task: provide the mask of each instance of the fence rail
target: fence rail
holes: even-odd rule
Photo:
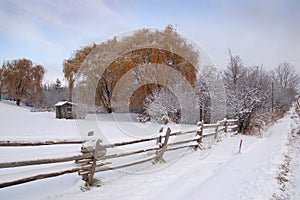
[[[297,109],[300,111],[300,100],[299,98],[296,102]]]
[[[225,119],[215,124],[204,124],[203,122],[199,122],[195,127],[191,129],[174,132],[173,133],[169,127],[165,131],[161,128],[158,136],[136,140],[120,142],[112,144],[101,144],[100,140],[94,141],[94,145],[91,147],[85,146],[86,142],[92,142],[90,141],[69,140],[39,141],[32,142],[24,141],[0,141],[0,147],[8,147],[52,145],[58,145],[63,144],[67,145],[74,144],[82,144],[81,149],[81,154],[67,157],[43,159],[9,162],[0,163],[0,168],[11,168],[38,165],[69,162],[73,161],[74,166],[72,168],[64,169],[60,169],[54,172],[45,172],[38,174],[7,181],[0,181],[0,188],[11,186],[45,178],[63,175],[64,174],[73,173],[77,172],[88,185],[92,184],[94,175],[95,173],[124,168],[152,161],[153,164],[165,162],[164,155],[167,152],[174,151],[185,148],[191,148],[195,150],[201,150],[203,139],[210,137],[217,138],[221,132],[229,132],[233,134],[237,133],[238,125],[238,120],[232,119]],[[134,155],[140,155],[144,157],[130,161],[125,160],[120,163],[114,165],[114,159],[121,159]],[[137,147],[133,148],[134,144],[142,144]],[[142,154],[153,152],[150,154],[142,155]],[[126,148],[124,149],[120,150],[120,148]]]
[[[0,146],[34,146],[51,145],[68,144],[81,144],[85,142],[86,141],[80,140],[55,140],[37,141],[17,141],[3,140],[5,141],[0,141]]]

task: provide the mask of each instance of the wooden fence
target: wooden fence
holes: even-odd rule
[[[72,161],[73,163],[66,168],[55,171],[45,171],[45,173],[40,173],[36,175],[20,177],[13,180],[8,180],[0,181],[0,188],[6,187],[46,178],[53,177],[65,174],[77,172],[88,185],[92,185],[94,173],[125,168],[147,162],[152,162],[153,164],[165,162],[164,156],[166,152],[187,148],[191,148],[195,150],[201,150],[202,148],[203,139],[209,137],[217,138],[222,133],[228,132],[232,134],[236,134],[238,129],[238,121],[234,119],[225,119],[215,124],[206,124],[199,122],[197,126],[188,130],[173,132],[168,128],[165,130],[161,129],[159,136],[130,141],[108,144],[102,144],[101,140],[94,141],[94,145],[90,146],[85,145],[90,141],[63,140],[51,141],[24,142],[0,141],[0,147],[40,146],[43,145],[57,145],[82,144],[80,154],[69,157],[42,159],[0,163],[0,169],[36,165],[40,165],[56,163],[66,163]],[[125,158],[133,155],[141,155],[139,159],[132,160],[128,162]],[[124,159],[125,161],[114,165],[114,158]],[[119,151],[120,148],[133,146],[138,144],[138,147],[134,148],[126,148]]]
[[[300,99],[296,100],[296,106],[297,110],[300,110]]]

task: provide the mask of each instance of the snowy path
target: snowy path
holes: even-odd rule
[[[155,171],[156,166],[152,167],[153,172],[147,172],[139,171],[139,174],[131,174],[114,178],[110,180],[104,180],[104,185],[99,188],[92,188],[92,190],[84,192],[75,192],[67,194],[55,195],[54,199],[76,199],[80,200],[89,199],[185,199],[183,198],[193,199],[269,199],[281,196],[284,199],[288,198],[293,194],[293,199],[299,199],[299,192],[295,194],[295,189],[287,187],[286,191],[281,191],[276,179],[278,168],[283,161],[284,155],[288,150],[289,134],[300,125],[295,123],[295,112],[293,111],[284,118],[275,123],[264,136],[263,138],[239,135],[231,138],[223,138],[221,142],[216,145],[207,157],[201,152],[193,152],[181,158],[172,164],[165,164],[166,168]],[[244,143],[242,154],[237,154],[240,139],[243,139]]]

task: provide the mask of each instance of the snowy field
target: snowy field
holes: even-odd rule
[[[187,151],[179,158],[171,160],[164,164],[153,165],[149,164],[141,165],[133,171],[114,171],[107,173],[97,173],[95,177],[103,182],[102,187],[95,187],[83,192],[81,188],[84,183],[76,173],[41,180],[10,187],[0,189],[0,199],[60,199],[64,200],[69,199],[79,200],[94,199],[214,199],[300,199],[300,122],[293,106],[285,117],[263,131],[263,137],[238,135],[234,136],[224,135],[218,143],[213,143],[211,148],[207,148],[201,151]],[[17,107],[9,102],[0,102],[0,140],[11,140],[34,141],[50,139],[80,139],[90,130],[100,129],[107,142],[123,141],[142,137],[153,136],[161,126],[157,124],[141,124],[134,122],[129,122],[123,115],[117,116],[105,115],[97,116],[101,123],[96,125],[92,115],[81,121],[55,119],[55,113],[50,112],[40,113],[34,113],[25,107]],[[55,146],[31,147],[1,147],[0,162],[4,162],[37,158],[45,158],[80,154],[80,145],[53,145]],[[12,169],[0,169],[0,181],[21,176],[25,173],[34,173],[45,170],[42,167],[31,166]],[[238,148],[241,138],[243,142],[242,152],[238,155]],[[172,125],[172,130],[189,127]],[[57,164],[49,165],[50,169],[61,167]],[[119,117],[118,123],[114,122],[114,117]],[[73,163],[67,163],[62,165],[73,165]],[[124,121],[119,119],[124,117]]]

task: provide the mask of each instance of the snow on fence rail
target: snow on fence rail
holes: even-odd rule
[[[29,141],[23,140],[25,141],[19,140],[20,141],[12,140],[6,140],[0,141],[0,146],[35,146],[48,145],[65,144],[81,144],[85,142],[82,140],[68,140],[64,139],[62,140],[55,140],[37,141]]]
[[[6,187],[46,178],[77,172],[88,185],[92,185],[95,173],[124,168],[152,161],[153,164],[166,162],[164,158],[165,153],[185,148],[192,148],[195,150],[201,150],[203,139],[207,137],[212,137],[216,138],[223,132],[229,132],[232,134],[236,134],[238,129],[238,120],[225,119],[215,124],[204,124],[203,122],[199,122],[194,128],[173,133],[169,127],[164,134],[162,128],[159,135],[155,137],[145,138],[137,140],[120,142],[112,144],[101,144],[101,140],[94,141],[92,146],[86,145],[89,141],[67,140],[41,141],[32,142],[22,141],[0,141],[0,147],[23,146],[57,145],[62,144],[82,144],[81,150],[79,155],[57,158],[41,159],[0,163],[0,168],[10,168],[58,163],[66,163],[66,165],[62,165],[56,170],[46,168],[40,173],[32,175],[21,175],[17,178],[12,179],[6,178],[0,179],[0,188]],[[135,157],[132,159],[126,159],[127,157],[140,155],[140,157]],[[117,163],[116,159],[122,159]],[[70,161],[74,161],[70,167]]]

